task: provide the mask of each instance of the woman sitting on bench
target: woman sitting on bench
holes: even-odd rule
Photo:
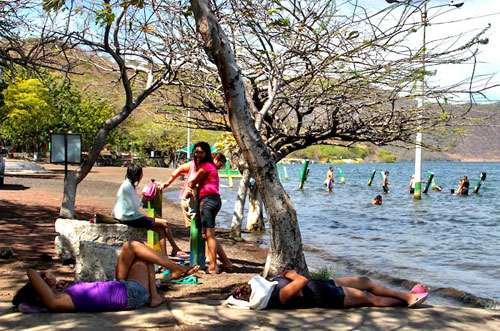
[[[122,223],[132,227],[150,229],[158,233],[161,250],[164,255],[168,255],[166,248],[166,238],[172,247],[171,256],[184,258],[190,256],[182,251],[175,242],[167,220],[159,218],[148,217],[139,212],[140,202],[135,189],[143,177],[143,171],[141,166],[136,164],[130,164],[127,168],[126,178],[120,187],[117,194],[115,205],[112,212],[112,216],[116,217]]]

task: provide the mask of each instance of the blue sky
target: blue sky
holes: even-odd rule
[[[490,24],[492,25],[486,35],[489,39],[489,45],[481,45],[477,60],[476,75],[489,75],[494,74],[493,78],[488,82],[489,85],[500,84],[500,57],[497,50],[500,44],[500,0],[463,0],[464,4],[461,8],[449,10],[447,5],[451,1],[435,0],[429,0],[427,6],[429,19],[433,14],[440,13],[444,13],[435,20],[436,23],[443,22],[452,22],[449,24],[432,24],[427,27],[427,40],[430,40],[443,37],[450,35],[455,35],[460,36],[460,41],[464,42],[468,40],[473,33],[477,33]],[[436,76],[428,78],[428,83],[443,85],[448,85],[461,80],[465,79],[471,75],[473,66],[469,63],[467,64],[441,66],[437,68]],[[361,0],[357,2],[367,8],[379,9],[390,6],[385,0]],[[500,101],[500,86],[486,91],[486,97],[492,101]],[[423,2],[418,0],[411,3],[418,4]],[[415,20],[420,20],[419,15],[415,15]],[[481,99],[477,99],[478,102],[484,102],[487,100]]]

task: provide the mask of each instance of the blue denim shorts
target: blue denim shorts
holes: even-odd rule
[[[216,217],[221,208],[221,200],[220,195],[216,194],[211,194],[213,195],[208,195],[201,198],[199,204],[201,224],[202,226],[202,233],[205,233],[205,228],[215,228],[215,223]]]
[[[127,280],[119,280],[126,286],[128,299],[127,309],[136,309],[144,306],[148,304],[150,300],[150,295],[148,290],[141,284],[134,280],[131,279]]]

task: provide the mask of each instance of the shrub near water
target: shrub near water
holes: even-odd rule
[[[334,273],[333,269],[326,267],[322,267],[316,272],[312,272],[310,273],[310,277],[311,279],[320,280],[325,280],[334,279]]]

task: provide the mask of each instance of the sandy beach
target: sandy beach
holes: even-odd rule
[[[143,308],[133,311],[91,314],[87,313],[69,314],[35,314],[27,315],[15,312],[10,302],[14,293],[27,282],[26,267],[54,270],[60,278],[73,280],[73,271],[70,266],[62,266],[55,257],[53,240],[55,236],[54,224],[57,219],[61,202],[64,172],[61,166],[42,164],[50,172],[34,174],[9,174],[5,180],[5,186],[0,189],[0,247],[11,247],[15,257],[8,259],[0,259],[0,276],[2,280],[0,291],[0,329],[23,330],[32,328],[41,330],[68,329],[81,330],[85,329],[130,330],[146,329],[179,330],[223,330],[230,329],[249,330],[300,329],[363,330],[385,330],[389,329],[410,330],[418,329],[463,330],[469,329],[496,330],[500,328],[498,312],[479,309],[424,305],[419,309],[409,310],[405,308],[368,308],[339,310],[305,309],[294,311],[242,311],[225,308],[220,304],[238,284],[246,283],[250,277],[260,273],[264,264],[267,252],[247,242],[235,242],[227,238],[229,229],[217,229],[217,236],[235,266],[235,273],[215,275],[197,273],[202,285],[171,285],[161,288],[167,299],[166,304],[156,308]],[[117,190],[124,178],[125,168],[105,167],[96,167],[78,187],[75,215],[78,219],[89,219],[96,212],[110,214]],[[164,199],[163,214],[171,223],[174,236],[182,249],[189,250],[188,231],[184,228],[179,207]],[[161,181],[167,179],[173,169],[157,168],[145,168],[143,185],[151,178]],[[183,183],[179,179],[170,189],[177,189]]]
[[[12,296],[27,280],[25,272],[28,267],[55,270],[58,276],[68,280],[73,280],[73,270],[68,266],[62,266],[56,258],[54,248],[54,239],[56,235],[54,224],[58,216],[62,198],[64,171],[62,166],[50,164],[41,164],[50,172],[44,173],[25,173],[8,175],[5,179],[5,186],[0,189],[0,247],[11,247],[15,255],[12,259],[0,259],[0,278],[4,280],[0,292],[0,302],[10,302]],[[191,286],[171,285],[165,292],[166,298],[200,298],[225,299],[236,284],[245,283],[253,275],[260,273],[264,264],[267,251],[257,248],[250,243],[238,242],[228,239],[228,229],[217,229],[217,236],[235,266],[235,274],[223,273],[219,275],[198,274],[199,280],[204,284]],[[116,193],[125,176],[126,167],[94,167],[91,172],[78,186],[75,210],[75,219],[89,220],[95,212],[110,215],[115,199]],[[169,220],[176,241],[183,250],[189,250],[189,231],[184,227],[180,208],[164,198],[163,217]],[[144,180],[139,184],[138,191],[152,178],[158,181],[166,181],[173,170],[164,168],[144,168]],[[182,180],[177,180],[167,189],[174,190],[182,185]]]

